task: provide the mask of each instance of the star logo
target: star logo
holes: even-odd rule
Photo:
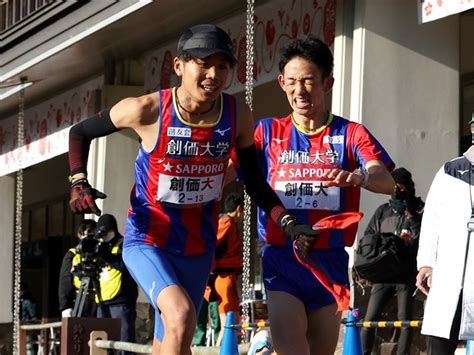
[[[278,172],[278,177],[280,178],[285,177],[286,172],[282,167]]]
[[[163,171],[167,172],[165,171],[171,172],[172,170],[173,165],[172,165],[168,162],[165,164],[163,164],[164,169],[166,169]]]

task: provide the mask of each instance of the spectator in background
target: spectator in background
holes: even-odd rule
[[[76,246],[68,250],[68,252],[64,255],[61,266],[59,278],[58,296],[59,302],[59,310],[61,311],[62,317],[70,317],[72,313],[81,282],[78,276],[73,275],[73,265],[76,265],[80,263],[80,257],[76,249],[77,245]],[[91,219],[85,219],[80,222],[76,232],[76,236],[79,242],[88,235],[93,235],[96,227],[96,222]],[[96,304],[93,299],[92,295],[88,295],[91,296],[86,298],[83,311],[81,316],[86,317],[93,317],[96,313]]]
[[[474,244],[471,239],[474,234],[474,115],[470,122],[473,144],[463,155],[444,164],[437,173],[432,183],[427,197],[421,229],[417,263],[419,270],[415,284],[427,297],[421,333],[427,336],[427,355],[453,355],[460,339],[474,339]]]
[[[38,319],[36,309],[36,305],[26,283],[21,282],[20,288],[20,317],[21,321],[34,321]],[[37,352],[37,335],[33,335],[29,334],[31,335],[27,335],[26,355],[35,355]]]
[[[400,254],[403,264],[398,266],[399,275],[390,275],[390,279],[381,283],[373,283],[364,321],[378,321],[383,309],[392,297],[397,296],[398,320],[407,320],[411,318],[413,301],[412,294],[415,289],[416,267],[416,257],[421,220],[424,203],[420,198],[415,196],[415,185],[412,179],[412,175],[406,168],[398,168],[391,172],[395,182],[395,189],[391,199],[386,203],[378,207],[368,225],[364,235],[373,234],[379,234],[381,238],[402,238],[406,243],[398,243],[401,247]],[[411,328],[402,328],[398,342],[397,355],[409,355],[411,340]],[[360,332],[364,355],[371,355],[375,333],[375,329],[363,328]]]
[[[214,346],[221,330],[221,326],[219,318],[218,307],[216,300],[210,300],[211,290],[209,284],[206,288],[204,296],[200,310],[198,314],[196,327],[195,332],[193,336],[192,342],[192,346]],[[212,334],[207,332],[210,325]]]
[[[220,346],[223,336],[223,325],[225,325],[227,312],[232,311],[239,315],[239,294],[237,289],[238,285],[237,280],[242,271],[243,262],[242,259],[242,243],[238,226],[243,220],[243,216],[244,200],[242,194],[236,193],[231,193],[225,198],[224,205],[224,214],[220,217],[217,232],[217,243],[214,260],[210,277],[204,297],[204,301],[199,314],[199,320],[193,340],[195,345],[204,345],[206,329],[209,313],[211,317],[213,329],[215,333],[219,332],[215,345]],[[213,319],[213,308],[217,300],[219,319]]]
[[[242,243],[238,226],[243,220],[244,199],[242,195],[238,193],[231,193],[225,198],[224,207],[225,214],[219,220],[217,235],[217,243],[211,276],[212,283],[211,288],[215,290],[218,304],[220,323],[222,328],[226,321],[226,313],[232,311],[239,315],[239,296],[237,288],[238,283],[237,280],[242,271],[243,262],[242,259]],[[223,336],[224,331],[221,331],[217,339],[216,346],[220,346]]]
[[[121,320],[121,341],[130,342],[135,342],[136,301],[138,296],[138,289],[136,284],[130,275],[122,259],[122,254],[123,236],[119,233],[115,217],[109,214],[104,214],[99,218],[96,228],[96,236],[102,240],[99,250],[99,257],[106,264],[102,266],[100,273],[100,292],[102,304],[97,308],[97,318],[117,318]],[[132,354],[128,352],[121,352],[121,355]]]

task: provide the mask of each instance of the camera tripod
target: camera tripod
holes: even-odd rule
[[[93,305],[95,302],[95,296],[97,296],[98,301],[98,305],[101,309],[102,313],[108,318],[111,318],[107,308],[104,306],[103,301],[101,295],[100,284],[99,279],[100,275],[98,267],[94,264],[90,264],[89,267],[83,266],[79,272],[79,276],[81,283],[74,303],[74,307],[72,313],[72,317],[82,317],[86,300],[89,298]]]

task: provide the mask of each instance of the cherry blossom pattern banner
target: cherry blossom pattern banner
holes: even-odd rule
[[[335,34],[336,8],[336,0],[275,0],[255,8],[254,23],[255,27],[254,84],[258,85],[275,80],[279,73],[278,62],[280,51],[291,40],[297,38],[303,38],[310,34],[320,38],[326,42],[329,46],[333,46]],[[176,54],[177,41],[144,54],[145,70],[145,88],[147,93],[178,85],[178,79],[173,70],[173,59]],[[225,92],[232,93],[243,91],[246,78],[246,13],[241,14],[216,25],[222,27],[229,35],[233,42],[235,54],[238,62]]]
[[[90,81],[67,92],[35,106],[25,110],[24,123],[25,144],[22,149],[21,168],[25,168],[52,158],[68,151],[68,134],[71,126],[93,114],[96,106],[96,91],[102,87],[103,78],[99,77]],[[0,177],[16,171],[20,168],[19,159],[19,150],[17,140],[18,116],[16,115],[0,121]],[[28,89],[26,89],[25,99],[28,100]]]
[[[419,23],[424,23],[439,19],[454,14],[469,10],[474,8],[474,0],[418,0],[418,17]]]

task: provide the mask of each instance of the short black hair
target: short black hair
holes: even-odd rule
[[[243,206],[244,204],[244,199],[242,194],[236,193],[231,193],[225,198],[224,207],[224,212],[227,213],[234,212],[237,208],[239,206]]]
[[[391,174],[395,182],[396,183],[405,185],[408,189],[414,186],[414,182],[412,179],[412,174],[405,168],[403,166],[392,171]]]
[[[96,221],[92,219],[83,219],[79,224],[77,228],[77,234],[83,235],[86,230],[88,229],[92,232],[94,232],[96,227]]]
[[[285,67],[293,58],[298,57],[304,58],[318,66],[322,73],[322,78],[324,79],[330,76],[333,70],[333,55],[329,47],[319,38],[313,36],[309,36],[305,39],[296,39],[291,42],[284,48],[280,57],[279,66],[280,73],[283,73]]]

